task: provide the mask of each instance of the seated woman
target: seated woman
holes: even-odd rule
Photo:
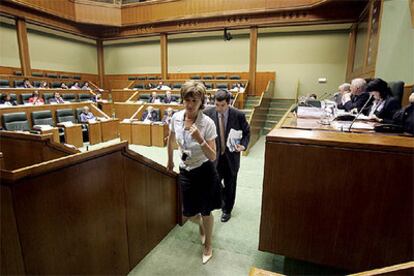
[[[81,89],[80,84],[79,86],[79,82],[75,82],[70,88],[71,89]]]
[[[54,104],[65,103],[64,99],[61,97],[59,92],[54,92],[54,93],[53,97],[49,99],[49,103]]]
[[[69,89],[69,88],[66,84],[62,82],[60,86],[61,89]]]
[[[393,121],[394,123],[402,126],[405,133],[409,134],[414,135],[414,92],[410,94],[409,101],[411,103],[407,106],[398,111],[394,114]]]
[[[50,88],[49,85],[47,81],[43,81],[40,86],[39,89],[49,89]]]
[[[369,82],[367,86],[366,91],[371,93],[374,97],[374,101],[367,116],[373,119],[379,121],[392,122],[393,117],[397,110],[401,108],[399,101],[393,97],[391,91],[386,82],[379,78],[377,78]]]
[[[154,109],[152,106],[148,106],[147,110],[145,110],[142,116],[141,120],[146,123],[159,121],[158,114]]]
[[[34,87],[28,79],[25,79],[23,85],[24,88],[34,88]]]
[[[79,118],[81,123],[87,123],[92,120],[92,121],[97,119],[96,118],[89,110],[89,108],[88,106],[84,106],[81,113],[80,114]]]
[[[165,112],[165,113],[162,119],[162,123],[170,124],[172,116],[173,116],[174,112],[172,108],[170,106]]]
[[[18,105],[17,101],[16,100],[12,100],[10,95],[8,94],[4,94],[1,96],[0,103],[1,105],[10,106],[14,106]]]
[[[83,90],[87,90],[91,91],[92,90],[89,86],[89,83],[87,82],[85,82],[81,89]]]
[[[37,90],[32,93],[32,97],[29,98],[29,103],[35,105],[42,105],[44,104],[44,100],[40,97],[39,93]]]

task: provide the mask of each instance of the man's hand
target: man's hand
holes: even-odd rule
[[[349,101],[351,101],[351,93],[345,93],[343,96],[342,102],[343,101],[345,103]]]
[[[243,145],[237,144],[235,146],[236,151],[239,152],[246,150],[245,149],[245,147]]]

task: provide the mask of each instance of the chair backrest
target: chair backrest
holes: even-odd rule
[[[0,79],[0,87],[5,88],[9,88],[10,86],[10,84],[9,80],[4,79]]]
[[[17,130],[26,131],[30,130],[30,125],[25,112],[17,112],[13,113],[7,113],[2,115],[3,123],[3,125],[6,130],[15,131]]]
[[[203,79],[208,80],[209,78],[209,80],[213,79],[213,76],[211,75],[205,75],[204,74]]]
[[[52,97],[53,99],[53,93],[43,93],[43,98],[46,104],[50,103],[49,101]]]
[[[60,82],[52,82],[51,84],[51,88],[60,88],[61,84]]]
[[[17,87],[15,88],[20,87],[24,87],[24,80],[14,80],[14,87]]]
[[[139,100],[147,101],[150,97],[150,94],[140,94],[139,96]]]
[[[205,83],[206,90],[207,89],[212,89],[213,88],[213,84],[211,83]]]
[[[22,98],[21,102],[24,103],[22,104],[29,103],[29,99],[33,96],[32,95],[31,93],[25,93],[21,94],[21,100]]]
[[[228,89],[228,84],[226,83],[217,83],[216,86],[217,89]]]
[[[76,108],[75,113],[77,122],[79,123],[80,121],[80,115],[82,112],[83,108],[81,106],[80,108]]]
[[[70,102],[74,102],[77,101],[76,95],[74,94],[68,93],[66,93],[62,95],[62,98],[66,101]]]
[[[58,74],[54,73],[46,73],[46,77],[51,78],[58,78]]]
[[[227,79],[227,76],[225,75],[218,75],[217,74],[216,79],[219,80]]]
[[[34,81],[33,84],[34,87],[40,87],[42,82],[40,81]]]
[[[201,79],[201,76],[199,75],[194,75],[189,77],[191,78],[189,79],[197,80]]]
[[[147,79],[150,80],[155,80],[158,78],[155,76],[148,76]]]
[[[134,76],[129,76],[128,79],[130,81],[136,80],[138,78]]]
[[[148,78],[145,76],[139,76],[135,79],[140,80],[145,80]]]
[[[90,94],[79,94],[79,100],[80,102],[89,101],[92,99],[92,95]]]
[[[394,82],[389,82],[388,84],[394,97],[398,99],[401,105],[403,96],[404,88],[404,82],[402,81],[396,81]]]
[[[81,80],[81,76],[77,75],[76,75],[72,77],[74,78],[72,79]]]
[[[32,124],[35,125],[47,125],[54,126],[54,122],[51,111],[49,110],[43,110],[41,111],[34,111],[30,114],[32,114]]]
[[[67,82],[66,85],[69,89],[70,88],[73,86],[74,82]]]
[[[135,84],[134,87],[136,89],[145,89],[145,84],[143,83],[137,83],[139,84]]]
[[[172,88],[175,89],[181,89],[182,85],[182,83],[174,83]]]
[[[68,75],[61,75],[60,78],[63,79],[67,79],[72,78]]]
[[[9,94],[12,101],[17,101],[17,95],[13,93]]]
[[[232,80],[238,80],[242,78],[238,75],[232,75],[228,78]]]
[[[22,71],[14,71],[14,75],[18,76],[22,76]]]
[[[76,121],[73,110],[71,109],[60,109],[56,111],[56,116],[58,124],[59,123],[64,122],[68,122],[76,123]]]
[[[32,72],[32,76],[37,77],[43,77],[44,76],[42,72]]]

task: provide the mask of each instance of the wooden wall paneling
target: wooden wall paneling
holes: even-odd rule
[[[3,275],[21,275],[25,274],[25,270],[19,235],[15,218],[12,195],[11,191],[6,186],[0,185],[0,195],[1,199],[0,204],[0,240],[1,244],[0,257],[0,273]]]
[[[18,18],[17,20],[16,18],[16,29],[18,41],[19,53],[20,61],[23,75],[27,77],[31,76],[31,70],[30,61],[29,48],[27,34],[26,21],[22,19]]]
[[[411,19],[413,29],[414,27],[414,0],[408,0],[411,2],[409,2],[411,14]]]
[[[413,88],[414,84],[406,84],[404,87],[404,89],[402,101],[402,107],[407,106],[409,103],[409,98],[413,90]]]
[[[105,88],[104,83],[105,70],[104,63],[104,49],[102,40],[98,39],[97,42],[97,57],[98,65],[97,63],[98,68],[98,72],[99,82],[100,87],[101,87]]]
[[[167,79],[168,77],[168,38],[167,34],[161,34],[160,39],[161,58],[161,78],[163,79]]]
[[[141,104],[133,103],[120,103],[114,102],[115,117],[121,119],[119,120],[128,119],[142,106]]]
[[[118,7],[110,6],[97,5],[94,3],[85,3],[75,2],[75,18],[76,22],[89,24],[93,24],[109,26],[121,26],[121,11]]]
[[[255,95],[256,93],[256,79],[257,59],[257,48],[258,28],[256,27],[251,27],[250,30],[250,38],[249,59],[249,90],[251,91],[246,91],[250,94]]]
[[[257,72],[256,75],[256,92],[254,95],[258,96],[262,94],[266,89],[269,82],[270,81],[276,81],[276,79],[275,72]],[[250,83],[249,81],[249,85],[250,87]],[[271,95],[271,96],[272,97],[274,94]]]

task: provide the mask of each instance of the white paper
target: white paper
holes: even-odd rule
[[[44,131],[51,130],[53,127],[49,125],[34,125],[33,128],[35,130],[39,130]]]
[[[226,144],[229,149],[230,152],[232,152],[236,151],[235,145],[241,144],[240,143],[241,138],[242,140],[242,131],[240,130],[230,129],[230,130]]]
[[[300,118],[321,118],[323,114],[323,109],[315,107],[312,107],[298,106],[297,113],[297,117]]]

